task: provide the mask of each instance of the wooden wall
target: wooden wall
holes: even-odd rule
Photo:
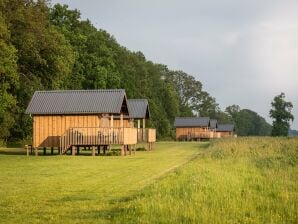
[[[148,142],[156,142],[156,129],[148,129]]]
[[[33,115],[33,147],[59,147],[59,142],[60,136],[64,134],[69,128],[74,127],[101,127],[102,123],[103,123],[101,119],[98,115]],[[130,127],[129,120],[123,120],[123,127]],[[113,125],[115,127],[120,127],[120,120],[114,120]]]
[[[137,128],[124,128],[123,138],[125,146],[126,145],[137,144]]]
[[[187,136],[197,136],[201,133],[208,133],[212,132],[209,128],[201,127],[183,127],[181,128],[176,128],[176,139],[187,139]]]
[[[216,132],[221,134],[219,135],[222,137],[230,137],[234,136],[233,132]]]

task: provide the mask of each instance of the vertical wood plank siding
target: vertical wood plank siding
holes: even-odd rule
[[[69,128],[74,127],[100,127],[101,123],[102,123],[100,117],[97,115],[33,115],[33,147],[59,147],[59,139]],[[129,120],[123,120],[123,127],[130,127]],[[120,120],[114,119],[114,127],[120,127]]]

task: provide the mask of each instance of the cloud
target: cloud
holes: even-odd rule
[[[270,103],[274,96],[283,91],[295,107],[293,113],[296,118],[293,127],[298,129],[298,67],[297,59],[298,55],[298,0],[252,0],[248,1],[230,0],[211,0],[207,1],[199,0],[191,0],[181,1],[177,0],[147,1],[129,0],[125,1],[105,0],[94,1],[88,0],[84,1],[74,0],[56,0],[52,2],[68,3],[72,8],[79,8],[84,18],[88,18],[99,28],[103,28],[115,36],[119,43],[134,51],[141,50],[150,61],[167,64],[169,68],[183,70],[196,77],[203,83],[205,89],[215,97],[222,108],[232,104],[237,104],[244,108],[249,108],[259,113],[269,121]]]

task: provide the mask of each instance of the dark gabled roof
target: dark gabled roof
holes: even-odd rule
[[[128,99],[128,104],[129,116],[130,118],[139,119],[146,118],[150,118],[150,114],[148,100],[146,99]]]
[[[233,132],[235,129],[234,124],[218,124],[218,127],[216,131],[221,132]]]
[[[217,128],[218,126],[217,120],[215,119],[210,119],[210,128],[213,129]]]
[[[210,126],[210,118],[208,117],[176,117],[175,119],[174,126],[177,127],[205,127]]]
[[[82,114],[105,113],[109,113],[118,114],[121,112],[128,114],[126,94],[124,89],[109,89],[107,90],[67,90],[45,91],[36,91],[33,96],[27,108],[26,113],[33,114]]]

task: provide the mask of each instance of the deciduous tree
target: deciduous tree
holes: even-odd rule
[[[291,111],[293,107],[292,103],[285,100],[285,95],[286,94],[282,93],[274,97],[273,101],[271,102],[272,108],[270,111],[270,116],[273,120],[272,136],[287,136],[290,125],[290,121],[294,121],[294,117],[291,112]]]

